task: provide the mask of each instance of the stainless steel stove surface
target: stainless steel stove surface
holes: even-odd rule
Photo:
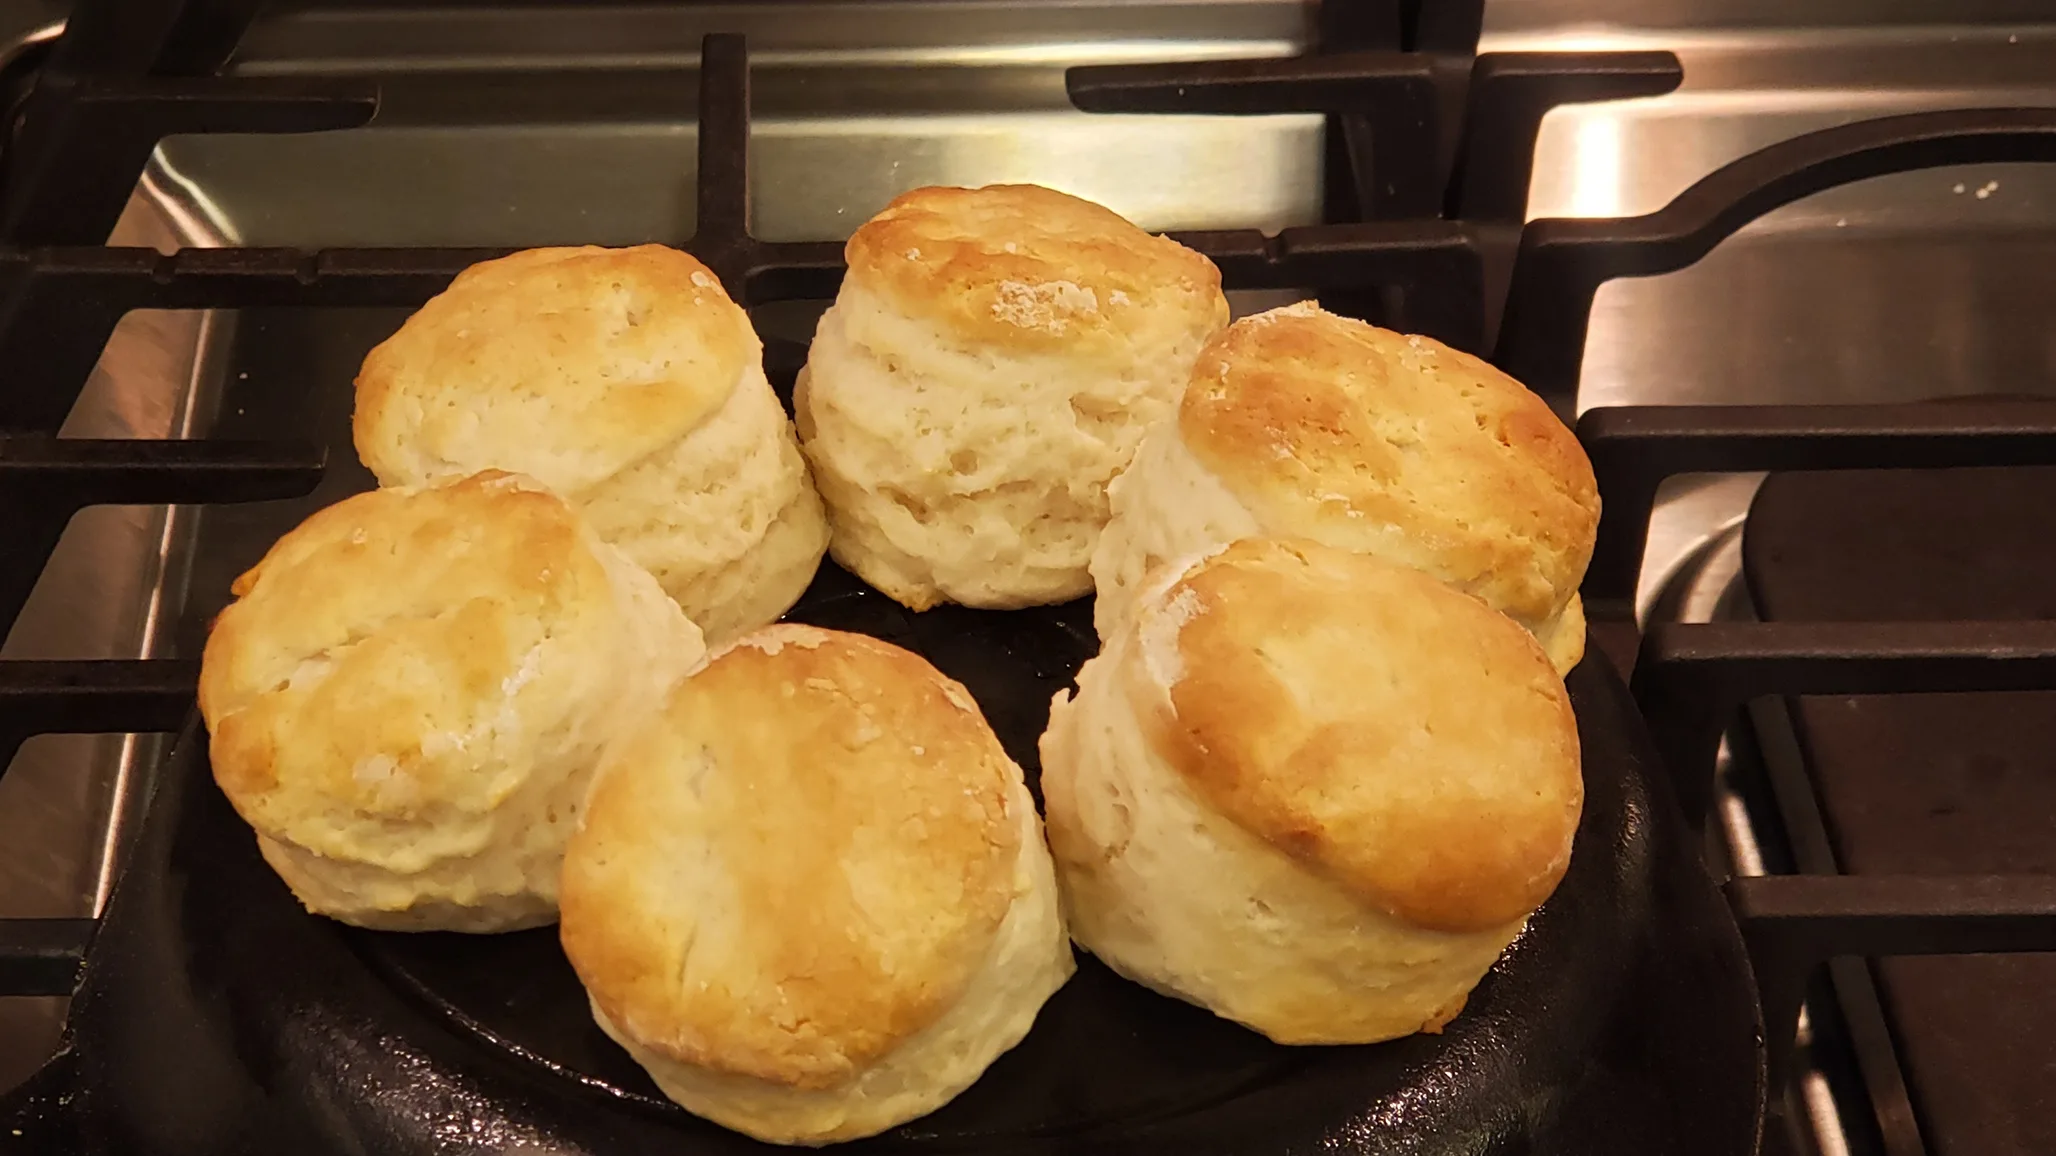
[[[747,33],[754,67],[753,228],[765,240],[836,241],[900,190],[924,184],[1033,180],[1094,198],[1154,230],[1275,229],[1321,221],[1329,175],[1321,115],[1191,116],[1080,113],[1065,94],[1065,69],[1080,64],[1293,56],[1313,40],[1311,7],[1296,0],[1114,0],[1015,5],[969,0],[619,6],[272,6],[240,46],[232,70],[244,76],[376,76],[383,100],[372,127],[337,133],[183,136],[162,142],[111,241],[158,247],[497,246],[687,238],[694,230],[696,76],[703,33]],[[2056,392],[2056,164],[1938,168],[1856,182],[1772,211],[1679,273],[1606,283],[1593,311],[1575,406],[1904,402],[1974,394]],[[1684,64],[1683,86],[1662,97],[1556,108],[1542,123],[1526,217],[1620,217],[1652,212],[1704,175],[1756,149],[1820,128],[1895,113],[1966,107],[2056,107],[2056,12],[2037,0],[1778,3],[1762,0],[1497,0],[1488,4],[1480,52],[1667,49]],[[307,374],[346,381],[360,352],[402,314],[388,309],[137,311],[121,322],[63,430],[73,437],[175,437],[235,428],[221,398]],[[43,736],[29,740],[0,784],[0,917],[87,917],[100,911],[151,786],[163,743],[152,737]],[[100,505],[76,516],[0,653],[6,659],[197,655],[177,626],[184,591],[229,563],[189,556],[190,510]],[[1692,474],[1671,479],[1656,506],[1635,603],[1642,621],[1747,615],[1741,527],[1763,474]],[[1849,1101],[1863,1089],[1832,1073],[1803,1077],[1798,1095],[1821,1150],[1969,1152],[1934,1124],[1843,1127],[1828,1084]],[[63,1000],[0,997],[0,1089],[26,1077],[56,1045]],[[1738,872],[1763,870],[1743,783],[1716,797]],[[775,356],[803,346],[820,305],[786,301],[755,311]],[[0,24],[26,45],[48,34],[49,6],[0,2]],[[2043,1095],[2043,1117],[1981,1152],[2005,1156],[2056,1128],[2056,1102]],[[1235,294],[1238,312],[1311,295],[1284,288]]]

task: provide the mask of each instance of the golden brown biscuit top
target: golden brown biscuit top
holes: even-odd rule
[[[1248,538],[1201,562],[1145,605],[1136,625],[1147,660],[1130,668],[1160,749],[1198,793],[1224,816],[1388,913],[1429,929],[1464,932],[1502,926],[1529,913],[1551,893],[1566,869],[1583,799],[1578,734],[1565,689],[1534,637],[1504,616],[1414,570],[1310,542]]]
[[[609,759],[567,856],[562,893],[563,945],[605,1017],[645,1046],[683,1062],[808,1089],[838,1086],[949,1009],[976,971],[1011,904],[1021,836],[1010,787],[1018,774],[966,692],[914,654],[862,636],[781,624],[735,642],[675,690],[662,717]]]
[[[361,459],[387,484],[409,484],[490,467],[526,472],[561,493],[575,494],[689,433],[724,402],[761,349],[747,316],[707,268],[689,254],[660,244],[623,248],[536,248],[471,266],[366,357],[356,383],[355,442]]]
[[[1409,562],[1536,626],[1559,611],[1578,587],[1592,551],[1600,505],[1592,468],[1576,439],[1540,398],[1492,365],[1429,338],[1395,333],[1302,304],[1241,319],[1215,338],[1202,353],[1181,404],[1178,430],[1190,451],[1240,497],[1270,533],[1308,538]]]
[[[544,730],[553,712],[578,700],[564,663],[543,661],[543,647],[601,633],[581,626],[618,622],[613,585],[594,552],[602,547],[565,503],[526,478],[490,471],[442,487],[415,491],[390,489],[359,494],[319,511],[287,534],[232,587],[237,599],[216,618],[205,648],[198,700],[212,733],[215,775],[226,793],[259,830],[293,832],[296,840],[326,855],[362,850],[382,820],[406,823],[488,811],[521,783],[520,762],[494,757],[501,744],[520,744],[523,721]],[[418,846],[391,851],[433,858],[433,834]]]
[[[1151,235],[1100,205],[1035,185],[997,185],[974,189],[931,186],[903,194],[857,230],[846,245],[850,279],[906,315],[931,319],[964,343],[1035,350],[1115,348],[1144,335],[1172,332],[1202,338],[1226,323],[1229,314],[1218,270],[1207,258],[1167,238]]]

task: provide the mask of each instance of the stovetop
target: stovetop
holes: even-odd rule
[[[751,234],[768,242],[835,242],[901,188],[1030,179],[1096,198],[1151,229],[1269,231],[1351,217],[1419,218],[1457,209],[1463,231],[1413,233],[1425,254],[1462,241],[1487,253],[1479,292],[1489,306],[1507,291],[1512,240],[1522,220],[1620,218],[1655,212],[1721,165],[1802,134],[1876,117],[1954,108],[2056,107],[2056,21],[2034,0],[1783,5],[1732,0],[1497,0],[1486,7],[1480,53],[1614,53],[1592,93],[1655,96],[1559,106],[1540,123],[1525,206],[1497,155],[1440,159],[1477,183],[1467,203],[1444,204],[1440,188],[1383,187],[1337,142],[1369,120],[1302,111],[1253,84],[1178,86],[1178,69],[1221,59],[1286,60],[1350,31],[1297,0],[1183,0],[1030,4],[863,0],[578,8],[570,5],[270,5],[236,51],[230,75],[296,83],[315,94],[375,79],[379,117],[364,131],[176,136],[158,146],[112,232],[112,244],[155,247],[503,246],[686,238],[709,223],[697,199],[702,36],[719,31],[749,38]],[[1995,393],[2056,394],[2049,302],[2056,301],[2056,165],[1972,163],[1862,179],[1776,209],[1674,273],[1610,280],[1596,291],[1581,360],[1538,353],[1516,370],[1570,413],[1621,406],[1894,403]],[[1589,599],[1613,599],[1619,665],[1632,666],[1640,623],[1901,617],[1891,601],[1928,598],[1918,581],[1866,586],[1872,601],[1774,596],[1780,562],[1746,563],[1742,522],[1768,468],[2052,460],[2049,411],[1997,407],[1881,409],[1839,431],[1840,462],[1787,442],[1842,420],[1815,414],[1598,414],[1585,428],[1611,512]],[[347,381],[358,359],[406,310],[367,303],[355,308],[142,309],[120,321],[62,429],[74,438],[232,437],[317,422],[294,383]],[[1834,968],[1835,991],[1815,993],[1790,1111],[1799,1143],[1888,1152],[2032,1151],[2056,1115],[1961,1093],[1941,1108],[1857,1053],[1900,1046],[1907,1070],[1962,1064],[1900,1021],[1965,1014],[1947,995],[1962,986],[2033,985],[2034,965],[1991,956],[1997,971],[1966,980],[1962,959]],[[218,589],[245,559],[192,553],[193,508],[93,504],[74,519],[0,651],[5,658],[196,657],[185,591]],[[157,736],[38,735],[0,780],[0,918],[78,919],[100,911],[150,794],[165,743]],[[1705,800],[1734,867],[1808,871],[2050,872],[2033,856],[1869,858],[1843,795],[1827,793],[1795,824],[1790,775],[1763,769],[1870,723],[1831,714],[1883,710],[1879,727],[1947,707],[1833,698],[1781,720],[1755,707],[1759,736],[1722,751],[1723,784]],[[1853,646],[1941,688],[2048,684],[2032,627],[1965,642],[1955,635],[1810,635],[1767,657],[1759,636],[1650,633],[1643,654],[1658,659],[1637,691],[1662,714],[1666,695],[1861,689],[1817,660]],[[62,999],[0,997],[0,1088],[30,1072],[56,1043]],[[1789,542],[1859,539],[1876,499],[1825,498],[1818,487],[1765,501]],[[1314,269],[1320,256],[1224,245],[1238,313],[1283,303],[1313,290],[1247,270]],[[1816,898],[1803,890],[1737,895],[1765,950],[1804,956]],[[2028,747],[1965,764],[1962,781],[2022,812],[2056,771]],[[793,369],[821,303],[776,291],[752,309],[774,364]],[[0,2],[16,74],[35,65],[59,10]],[[1953,617],[2048,617],[2004,588],[1957,584]],[[2035,1090],[2031,1032],[2023,1019],[2004,1053],[2018,1089]],[[2002,1110],[2022,1117],[1997,1147],[1975,1148],[1959,1129]],[[1929,541],[1914,532],[1865,564],[1907,573]],[[1959,716],[1883,743],[1882,753],[1920,764],[1912,740],[1967,726]],[[1640,502],[1652,512],[1641,557],[1619,538]],[[1671,751],[1680,762],[1715,759],[1701,724]],[[329,461],[326,492],[365,484],[347,456]],[[2003,643],[2017,662],[1948,664],[1952,655]],[[1813,558],[1809,589],[1864,577]],[[1573,266],[1580,236],[1569,226],[1540,237]],[[2005,892],[1984,913],[2018,915],[2035,895]],[[1825,1105],[1835,1095],[1866,1107],[1847,1128]],[[205,516],[262,525],[263,513],[223,507]],[[1952,811],[1949,845],[1981,841]],[[1523,323],[1551,332],[1564,320],[1530,310]]]

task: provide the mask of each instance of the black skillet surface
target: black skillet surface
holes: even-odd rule
[[[1042,1153],[1346,1153],[1742,1156],[1754,1150],[1762,1099],[1753,989],[1733,923],[1688,846],[1668,797],[1651,793],[1653,762],[1619,678],[1595,656],[1568,679],[1580,720],[1588,798],[1568,878],[1445,1031],[1374,1046],[1289,1049],[1121,980],[1086,957],[1026,1040],[956,1102],[851,1151]],[[71,1052],[0,1114],[37,1149],[129,1154],[538,1151],[619,1155],[771,1151],[678,1110],[595,1028],[551,929],[494,937],[365,933],[305,914],[257,856],[251,836],[210,781],[198,732],[188,734],[112,907],[72,1014]],[[976,694],[1009,751],[1031,771],[1048,701],[1093,649],[1089,604],[1005,614],[946,609],[913,616],[829,565],[793,617],[879,636],[920,651]]]

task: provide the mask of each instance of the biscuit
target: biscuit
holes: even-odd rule
[[[1537,641],[1508,618],[1414,570],[1308,541],[1246,538],[1180,571],[1168,566],[1080,676],[1075,697],[1058,696],[1041,746],[1048,831],[1074,939],[1121,974],[1289,1044],[1376,1042],[1443,1025],[1566,871],[1583,798],[1577,728],[1563,686]]]
[[[216,781],[256,834],[264,857],[310,910],[366,928],[497,932],[555,919],[559,864],[602,750],[615,733],[655,710],[668,686],[704,655],[699,632],[647,574],[597,537],[565,502],[527,478],[491,471],[435,488],[395,488],[357,495],[318,512],[280,539],[232,588],[237,599],[215,621],[205,647],[199,690]]]
[[[1560,672],[1577,664],[1585,645],[1584,619],[1577,591],[1593,549],[1600,506],[1593,470],[1574,436],[1539,397],[1486,362],[1425,337],[1396,334],[1304,303],[1241,319],[1207,345],[1172,421],[1151,429],[1130,468],[1111,487],[1112,519],[1092,560],[1101,637],[1114,633],[1135,589],[1158,564],[1259,533],[1308,538],[1412,566],[1503,611],[1542,638]]]
[[[1202,255],[1140,229],[1100,206],[1036,186],[993,186],[979,189],[929,188],[906,193],[855,232],[847,244],[848,271],[837,299],[819,324],[794,401],[801,439],[830,512],[833,557],[873,586],[914,610],[948,601],[990,609],[1064,602],[1090,592],[1089,556],[1108,515],[1105,486],[1127,463],[1146,426],[1168,414],[1201,347],[1229,317],[1217,269]]]
[[[665,710],[610,755],[565,861],[561,939],[603,1029],[643,1065],[664,1093],[695,1114],[765,1141],[811,1145],[869,1135],[932,1111],[964,1089],[1027,1032],[1042,1004],[1073,971],[1048,852],[1020,769],[1010,761],[966,692],[915,655],[864,636],[779,624],[732,643],[676,689]]]
[[[353,434],[359,456],[383,485],[419,485],[492,467],[525,473],[572,501],[599,534],[650,571],[710,639],[719,641],[777,619],[807,588],[827,544],[826,521],[788,420],[762,370],[761,345],[744,313],[700,261],[664,245],[619,249],[588,247],[531,249],[472,266],[367,356],[357,380]]]

